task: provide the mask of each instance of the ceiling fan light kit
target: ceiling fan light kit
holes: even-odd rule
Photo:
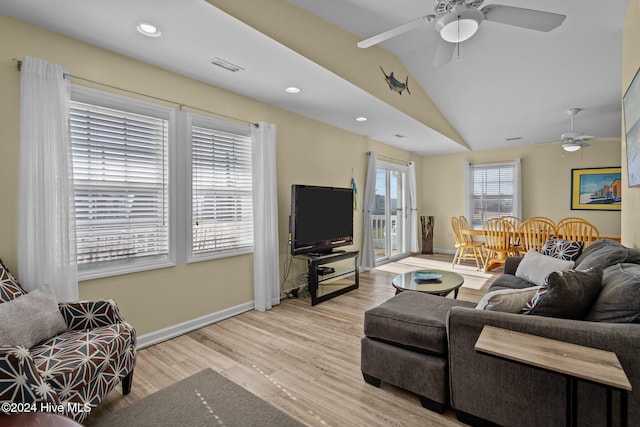
[[[574,152],[579,150],[583,147],[581,145],[574,142],[569,142],[571,143],[566,143],[562,145],[563,149],[568,152]]]
[[[476,9],[461,8],[439,18],[436,23],[436,29],[444,40],[450,43],[460,43],[472,37],[477,31],[484,17],[483,13]]]

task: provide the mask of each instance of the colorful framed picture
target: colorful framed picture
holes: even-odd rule
[[[571,210],[598,210],[621,211],[622,193],[621,167],[609,167],[607,168],[598,168],[572,169],[571,188]]]
[[[623,98],[625,135],[626,144],[628,187],[633,187],[640,186],[640,76],[639,78],[640,70],[638,70],[625,94]]]

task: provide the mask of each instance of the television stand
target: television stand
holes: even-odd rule
[[[348,292],[359,287],[358,251],[341,251],[343,250],[325,254],[306,254],[307,258],[308,272],[308,287],[312,301],[312,306]],[[340,262],[350,259],[354,260],[353,266]],[[335,264],[331,267],[327,267],[326,264]]]

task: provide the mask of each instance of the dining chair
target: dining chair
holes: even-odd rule
[[[463,260],[467,259],[471,259],[475,260],[478,270],[483,270],[485,263],[485,258],[483,252],[484,243],[479,241],[473,241],[470,236],[463,233],[462,228],[468,229],[468,222],[466,223],[466,227],[462,227],[459,218],[454,216],[455,217],[451,217],[451,226],[454,234],[456,251],[452,263],[452,268]]]
[[[503,216],[500,216],[501,219],[511,222],[514,226],[515,229],[517,230],[520,225],[522,222],[523,221],[519,218],[515,216],[507,215]]]
[[[507,256],[519,254],[518,248],[515,243],[516,241],[516,230],[512,222],[499,217],[486,220],[483,225],[484,246],[487,253],[484,272],[504,265]]]
[[[553,225],[554,229],[557,229],[557,224],[551,218],[544,216],[536,216],[528,218],[530,220],[543,220]]]
[[[565,218],[559,222],[556,231],[557,237],[567,240],[578,241],[582,241],[585,248],[599,238],[599,231],[595,226],[586,220],[581,218]]]
[[[549,238],[555,236],[556,232],[555,224],[551,220],[541,217],[537,217],[524,220],[518,229],[518,233],[520,238],[520,250],[525,253],[529,250],[533,249],[539,252]]]

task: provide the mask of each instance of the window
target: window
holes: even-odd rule
[[[172,109],[130,99],[122,98],[83,88],[74,88],[70,114],[70,126],[75,194],[77,254],[80,275],[82,279],[171,265],[170,231],[171,227],[169,207],[170,190],[169,158],[170,130],[172,126]]]
[[[469,219],[473,228],[481,228],[484,221],[490,218],[508,215],[521,217],[520,198],[520,158],[513,162],[492,164],[467,164],[467,198],[466,215]]]
[[[175,264],[249,253],[253,252],[252,145],[249,127],[176,110],[171,108],[73,85],[70,124],[75,198],[77,250],[80,280],[171,266]],[[188,190],[178,192],[175,187]]]
[[[250,253],[253,247],[253,204],[252,181],[252,152],[250,131],[247,126],[238,126],[212,119],[189,114],[191,141],[191,249],[189,260],[210,259],[231,254]]]

